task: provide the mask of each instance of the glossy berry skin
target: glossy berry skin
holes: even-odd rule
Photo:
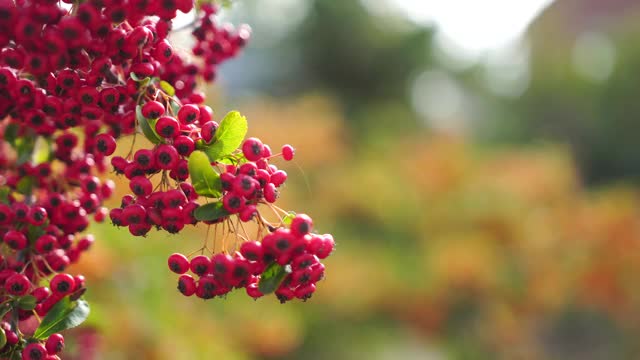
[[[21,250],[27,247],[27,238],[22,232],[14,230],[9,230],[4,236],[3,241],[10,247],[15,250]]]
[[[284,145],[282,148],[282,153],[283,159],[287,161],[291,161],[293,158],[295,153],[295,149],[290,145]]]
[[[211,143],[219,127],[218,123],[214,121],[208,121],[202,125],[201,132],[201,136],[203,140],[207,143]]]
[[[22,360],[42,360],[46,359],[47,355],[47,351],[44,345],[36,342],[37,343],[32,343],[26,345],[22,352]]]
[[[165,138],[174,138],[180,135],[180,125],[176,119],[172,117],[168,116],[164,116],[159,118],[155,125],[155,129],[157,133],[161,136]]]
[[[75,287],[75,279],[70,275],[65,273],[61,273],[56,275],[51,279],[50,283],[50,287],[53,293],[57,295],[62,296],[66,295],[74,291]]]
[[[160,169],[166,170],[170,170],[174,168],[177,164],[179,159],[179,155],[174,146],[163,144],[158,146],[154,152],[155,156],[155,160],[157,165]]]
[[[247,259],[253,261],[257,261],[262,258],[263,253],[262,244],[256,241],[248,241],[241,244],[240,250],[241,254]]]
[[[22,296],[26,294],[29,290],[31,286],[31,282],[29,280],[25,275],[16,273],[7,278],[4,287],[7,292],[12,295],[18,296]]]
[[[199,255],[191,259],[190,265],[190,269],[193,273],[199,275],[197,276],[202,276],[208,274],[212,272],[212,264],[210,260],[207,256]]]
[[[300,237],[305,235],[309,233],[313,228],[313,224],[312,220],[308,215],[304,214],[297,214],[292,220],[290,225],[291,233],[295,236]]]
[[[263,147],[263,143],[259,139],[251,137],[245,140],[242,145],[242,150],[245,157],[250,161],[256,161],[262,159]]]
[[[100,153],[105,156],[110,156],[115,152],[116,146],[116,140],[111,135],[107,134],[100,134],[95,138],[96,144],[96,150]]]
[[[45,344],[45,346],[46,350],[49,355],[54,355],[60,353],[64,348],[64,338],[61,334],[57,333],[53,333],[55,334],[50,335]]]
[[[168,257],[168,263],[169,269],[175,273],[180,274],[184,274],[189,270],[190,266],[189,260],[183,254],[175,253]]]
[[[187,274],[184,274],[179,277],[178,284],[178,289],[183,295],[188,296],[192,296],[196,291],[197,286],[195,280],[192,276]]]
[[[187,104],[182,106],[178,112],[177,116],[180,123],[186,125],[194,123],[199,120],[200,116],[200,109],[195,105],[191,104]]]

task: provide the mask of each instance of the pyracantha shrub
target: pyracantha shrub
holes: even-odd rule
[[[246,119],[234,110],[222,117],[216,116],[196,87],[197,81],[213,82],[218,65],[240,53],[252,33],[247,25],[236,27],[216,21],[217,6],[204,3],[196,8],[192,0],[158,1],[130,0],[0,0],[0,241],[0,358],[57,359],[64,347],[64,338],[59,332],[81,324],[89,314],[88,304],[81,298],[85,291],[85,277],[66,272],[95,241],[92,235],[84,233],[91,221],[110,221],[114,226],[126,227],[133,236],[144,236],[154,229],[178,235],[186,226],[208,226],[207,237],[196,243],[192,255],[173,254],[168,257],[168,270],[179,275],[177,288],[182,295],[210,299],[241,288],[253,299],[272,293],[283,303],[294,298],[309,300],[326,270],[321,261],[335,249],[332,235],[315,233],[311,217],[282,210],[274,204],[288,177],[276,164],[277,160],[291,161],[295,150],[286,144],[278,154],[257,138],[245,138],[248,126]],[[187,13],[196,12],[192,34],[195,39],[191,57],[176,51],[168,38],[178,12]],[[114,182],[103,177],[110,170],[128,180],[131,194],[123,197],[119,207],[108,210],[103,204],[114,192]],[[131,148],[126,156],[114,156],[119,137],[144,137],[153,145],[148,148]]]

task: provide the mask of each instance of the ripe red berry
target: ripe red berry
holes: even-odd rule
[[[241,212],[244,207],[246,200],[245,198],[239,195],[232,192],[229,192],[223,196],[223,205],[226,211],[232,214]]]
[[[57,240],[54,236],[47,234],[41,236],[36,240],[35,245],[35,249],[38,253],[43,254],[47,253],[51,251],[55,248],[57,244]]]
[[[190,265],[189,260],[183,254],[175,253],[170,255],[168,259],[168,265],[170,270],[178,274],[182,274],[186,273],[189,269]]]
[[[16,230],[9,230],[4,236],[3,241],[10,247],[15,250],[20,250],[24,249],[27,245],[27,239],[25,235],[21,232]]]
[[[242,145],[242,150],[245,157],[250,161],[256,161],[262,158],[263,148],[263,143],[258,139],[253,137],[245,140]]]
[[[37,342],[33,342],[26,345],[22,352],[21,356],[22,360],[43,360],[47,358],[47,350],[43,344]]]
[[[271,176],[270,181],[277,187],[281,186],[286,180],[287,178],[287,174],[286,172],[282,170],[278,170],[271,174]]]
[[[282,152],[283,158],[284,160],[289,161],[293,159],[295,153],[295,149],[290,145],[284,145],[282,148]]]
[[[109,156],[113,154],[116,148],[116,142],[112,135],[106,134],[99,134],[96,138],[96,148],[98,152],[106,156]]]
[[[262,258],[263,252],[261,243],[256,241],[249,241],[243,243],[240,248],[241,254],[247,259],[253,261],[258,261]]]
[[[136,176],[131,179],[129,186],[131,190],[136,196],[148,196],[153,191],[153,186],[150,180],[144,176]]]
[[[311,297],[315,291],[316,289],[316,285],[312,283],[306,285],[298,287],[295,291],[295,296],[299,299],[305,301]]]
[[[61,273],[56,275],[51,279],[50,283],[50,287],[54,294],[63,296],[68,294],[74,291],[75,287],[75,279],[70,275],[65,273]]]
[[[15,273],[9,277],[8,277],[4,285],[5,289],[9,294],[17,296],[22,296],[28,293],[31,286],[31,282],[26,276],[22,274]]]
[[[303,236],[311,231],[313,227],[313,223],[311,218],[305,214],[297,214],[292,220],[290,225],[291,233],[295,236],[299,237]]]
[[[195,280],[192,276],[187,274],[184,274],[179,277],[178,284],[178,289],[182,294],[186,296],[190,296],[194,294],[196,291],[197,286]]]
[[[190,137],[184,135],[180,135],[175,138],[173,144],[177,151],[181,156],[189,156],[193,152],[195,148],[195,144],[194,140]]]
[[[200,114],[200,109],[195,105],[191,104],[187,104],[182,106],[178,112],[177,116],[179,122],[186,125],[191,124],[199,120]]]
[[[197,276],[202,276],[212,272],[212,265],[210,260],[207,256],[199,255],[191,259],[190,265],[190,269],[193,273],[199,275]]]
[[[141,111],[143,116],[148,119],[157,119],[165,113],[165,108],[163,104],[157,101],[149,101],[142,106]]]
[[[177,164],[179,159],[179,155],[174,146],[163,144],[158,146],[155,150],[155,157],[156,163],[158,167],[164,170],[170,170],[174,168]]]
[[[64,338],[61,334],[57,333],[53,333],[47,340],[45,346],[46,350],[49,355],[54,355],[60,353],[64,348]]]
[[[47,220],[48,216],[47,212],[43,207],[37,206],[35,206],[30,208],[28,216],[28,221],[31,225],[38,226],[42,225]]]
[[[208,121],[202,125],[201,132],[201,136],[203,140],[207,143],[210,143],[214,137],[218,128],[219,128],[219,124],[217,122],[213,121]]]
[[[258,288],[258,283],[253,283],[246,286],[246,291],[248,295],[249,296],[255,299],[262,297],[264,295]]]
[[[180,135],[180,126],[178,122],[175,118],[168,116],[163,116],[156,122],[155,129],[157,133],[161,136],[165,138],[173,138]]]

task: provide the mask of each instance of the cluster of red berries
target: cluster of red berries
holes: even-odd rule
[[[320,260],[329,255],[334,245],[331,235],[311,234],[311,219],[303,215],[293,216],[273,205],[288,175],[269,161],[280,157],[288,161],[294,157],[294,149],[286,144],[278,155],[256,138],[245,139],[247,121],[235,112],[215,122],[212,108],[205,105],[204,94],[196,89],[197,80],[214,81],[218,64],[237,55],[250,38],[250,27],[219,24],[215,18],[219,8],[205,2],[199,5],[192,35],[196,40],[193,62],[175,51],[167,37],[178,11],[186,13],[194,8],[194,0],[149,1],[145,0],[0,0],[0,231],[0,358],[13,358],[21,354],[23,359],[57,359],[65,340],[51,330],[78,325],[88,315],[88,307],[81,297],[85,290],[84,277],[64,273],[94,241],[92,236],[84,234],[92,218],[101,223],[108,215],[115,226],[127,226],[132,235],[143,236],[154,228],[178,234],[186,225],[202,223],[223,229],[222,247],[209,247],[206,238],[201,253],[192,259],[175,255],[170,258],[171,269],[182,274],[179,289],[184,294],[209,298],[225,294],[233,288],[245,287],[252,298],[274,291],[280,300],[308,299],[325,272]],[[127,177],[132,194],[123,196],[120,207],[109,211],[102,204],[114,192],[114,182],[98,178],[108,170],[109,159],[117,149],[117,139],[126,136],[144,136],[154,147],[129,150],[129,155],[110,158],[114,171]],[[37,316],[40,324],[34,333],[23,328],[24,320]],[[259,232],[250,238],[242,224],[254,221]],[[261,206],[275,212],[277,219],[271,222],[261,213]],[[223,240],[235,235],[233,248]],[[190,269],[198,277],[198,281],[184,273]]]
[[[247,241],[242,243],[239,250],[230,255],[225,253],[218,253],[212,256],[198,255],[190,259],[183,254],[175,253],[168,258],[169,270],[181,275],[178,281],[178,290],[185,296],[195,295],[204,300],[225,295],[235,288],[245,288],[248,295],[255,299],[264,296],[263,290],[271,286],[279,300],[283,303],[294,298],[308,300],[316,290],[316,282],[324,277],[325,266],[319,260],[328,257],[333,250],[335,242],[330,234],[319,235],[310,233],[312,226],[312,219],[304,214],[298,214],[292,220],[289,228],[276,228],[260,241]],[[273,280],[279,274],[272,275],[273,271],[266,272],[270,268],[275,266],[281,272],[280,279]],[[274,283],[261,286],[261,281]],[[185,274],[190,270],[194,275]]]

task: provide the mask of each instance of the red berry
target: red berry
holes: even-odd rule
[[[202,125],[201,132],[201,136],[203,140],[207,143],[210,143],[214,137],[216,132],[219,127],[218,123],[214,121],[208,121]]]
[[[14,230],[9,230],[4,236],[3,241],[10,247],[15,250],[20,250],[24,249],[27,245],[27,239],[25,235],[21,232]]]
[[[148,196],[153,191],[153,186],[150,180],[144,176],[136,176],[131,179],[129,186],[131,190],[136,196]]]
[[[163,116],[156,122],[155,129],[157,133],[161,136],[165,138],[174,138],[180,134],[180,126],[178,122],[175,118],[168,116]]]
[[[177,164],[179,159],[179,155],[175,147],[166,144],[162,144],[157,147],[155,151],[155,157],[156,163],[161,169],[166,170],[170,170],[174,168]]]
[[[34,343],[30,343],[26,345],[22,352],[22,360],[42,360],[46,359],[47,355],[47,351],[44,345],[35,341]]]
[[[282,152],[283,158],[284,160],[289,161],[293,159],[295,153],[295,149],[290,145],[284,145],[282,148]]]
[[[47,339],[45,347],[49,355],[54,355],[61,352],[64,348],[64,338],[61,334],[57,333],[54,333]]]
[[[182,106],[178,112],[177,116],[179,122],[186,125],[191,124],[199,120],[200,114],[200,109],[195,105],[191,104],[187,104]]]
[[[245,140],[242,145],[242,150],[245,157],[250,161],[256,161],[262,158],[263,148],[263,143],[258,139],[253,137]]]
[[[61,273],[56,275],[51,279],[50,283],[50,287],[54,294],[60,295],[64,296],[74,291],[75,287],[75,282],[74,277],[70,275],[65,273]]]
[[[36,240],[35,245],[35,249],[38,253],[43,254],[44,254],[51,251],[55,248],[57,244],[57,240],[54,236],[47,234],[41,236]]]
[[[199,275],[197,276],[202,276],[208,274],[212,272],[212,264],[210,260],[207,256],[199,255],[191,259],[190,265],[190,269],[193,273]]]
[[[183,254],[175,253],[168,258],[168,265],[170,270],[178,274],[183,274],[188,271],[190,266],[189,261]]]
[[[4,286],[6,291],[11,295],[20,296],[27,294],[31,286],[31,282],[25,275],[16,273],[7,278]]]
[[[258,283],[254,283],[247,285],[246,290],[247,294],[251,297],[255,299],[262,297],[264,295],[258,288]]]
[[[316,288],[315,284],[311,283],[306,285],[298,287],[295,291],[295,296],[299,299],[305,301],[310,298],[311,298],[312,294],[315,292]]]
[[[165,108],[163,104],[159,102],[155,101],[149,101],[142,106],[141,111],[143,116],[148,119],[157,119],[165,113]]]
[[[313,224],[312,219],[308,215],[304,214],[297,214],[292,220],[290,225],[291,233],[295,236],[299,237],[303,236],[308,233],[312,230]]]
[[[180,136],[175,137],[173,144],[177,151],[181,156],[188,156],[194,151],[195,147],[195,143],[193,139],[187,136],[183,135],[178,135]]]
[[[241,254],[247,259],[253,261],[259,261],[262,257],[263,253],[262,244],[256,241],[249,241],[243,243],[240,248]]]
[[[286,180],[287,178],[287,174],[286,172],[282,170],[277,170],[279,171],[275,171],[271,176],[270,181],[277,187],[281,186]]]
[[[95,138],[96,144],[96,148],[98,152],[106,156],[109,156],[113,154],[116,148],[116,142],[112,135],[106,134],[100,134]]]
[[[197,286],[195,280],[192,276],[187,274],[184,274],[179,277],[178,284],[178,289],[182,294],[186,296],[190,296],[194,294],[196,291]]]

